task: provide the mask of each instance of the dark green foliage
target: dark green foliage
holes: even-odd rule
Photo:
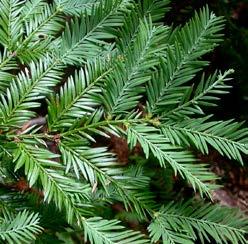
[[[209,59],[211,59],[211,65],[210,70],[217,69],[215,68],[227,69],[231,67],[235,69],[235,72],[232,76],[235,81],[233,85],[232,93],[224,97],[218,107],[214,109],[219,118],[228,117],[226,118],[238,117],[247,119],[247,91],[248,85],[247,80],[248,72],[247,68],[248,56],[248,18],[247,14],[248,10],[248,4],[247,0],[187,0],[183,1],[179,0],[175,0],[171,2],[171,10],[166,17],[167,20],[175,25],[182,24],[191,16],[193,11],[201,7],[206,4],[218,15],[223,15],[226,21],[224,31],[225,37],[222,44],[213,53],[209,55]]]
[[[232,121],[214,121],[211,116],[205,114],[206,107],[216,106],[220,96],[228,92],[231,69],[223,73],[217,71],[206,79],[204,72],[199,83],[194,79],[208,63],[202,58],[215,48],[222,39],[223,19],[204,7],[183,27],[174,28],[163,24],[163,17],[169,9],[167,0],[134,1],[130,0],[56,0],[52,1],[36,0],[19,1],[13,0],[0,0],[0,92],[0,240],[9,243],[95,243],[99,244],[106,243],[190,243],[212,241],[219,243],[246,243],[247,219],[238,211],[209,203],[213,192],[218,186],[216,175],[210,171],[208,164],[203,164],[196,156],[195,149],[207,155],[212,147],[222,155],[242,163],[247,151],[247,129],[240,123]],[[198,194],[198,201],[193,197],[175,194],[177,182],[190,189],[191,195]],[[121,162],[120,153],[123,149],[128,162]]]

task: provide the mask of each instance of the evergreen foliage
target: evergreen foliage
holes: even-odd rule
[[[169,9],[169,0],[56,0],[52,1],[38,0],[0,0],[0,188],[0,240],[5,243],[85,243],[163,243],[192,243],[199,242],[234,243],[246,243],[245,236],[247,232],[248,220],[237,210],[223,207],[210,203],[213,191],[218,187],[217,178],[209,169],[209,165],[201,163],[195,154],[195,149],[206,155],[213,149],[228,158],[243,163],[247,150],[248,130],[240,123],[233,121],[214,121],[211,115],[205,115],[206,107],[215,106],[221,95],[228,92],[231,69],[223,73],[218,71],[206,78],[204,73],[198,83],[198,77],[204,67],[208,65],[204,55],[212,51],[221,40],[224,20],[210,11],[206,5],[183,27],[174,28],[163,24],[163,17]],[[170,179],[171,172],[189,186],[199,195],[198,200],[170,194],[161,196],[157,192],[165,193],[164,189],[154,189],[154,178]],[[127,163],[121,163],[117,153],[109,148],[109,141],[114,138],[122,137],[129,146],[129,154],[138,149],[144,160],[131,160]],[[129,220],[121,223],[121,217],[112,210],[116,204]],[[126,226],[131,220],[139,223],[138,231]]]

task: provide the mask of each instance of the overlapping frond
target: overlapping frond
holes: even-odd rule
[[[99,53],[108,48],[110,44],[106,42],[108,39],[112,39],[115,37],[113,27],[117,27],[122,25],[124,14],[127,10],[130,1],[128,0],[123,1],[119,0],[103,0],[100,4],[93,8],[91,14],[86,14],[79,18],[76,18],[69,23],[66,27],[62,37],[59,49],[57,51],[57,55],[64,63],[69,64],[76,64],[84,62],[96,56],[100,56]]]
[[[76,138],[79,136],[81,136],[92,142],[96,142],[95,138],[93,137],[98,136],[102,136],[108,138],[110,137],[108,133],[118,136],[120,128],[113,125],[121,125],[125,120],[113,119],[115,120],[102,120],[103,116],[103,111],[102,109],[98,109],[88,117],[83,119],[74,125],[76,126],[67,131],[65,131],[60,134],[63,138],[71,140],[72,138]]]
[[[5,71],[10,69],[10,67],[16,66],[16,58],[20,60],[21,62],[25,62],[33,60],[34,61],[43,56],[44,56],[46,50],[49,44],[50,39],[46,37],[43,41],[36,35],[41,27],[42,29],[43,23],[38,23],[40,24],[35,30],[30,32],[28,35],[26,34],[27,30],[24,28],[28,26],[28,16],[27,20],[22,13],[22,11],[30,7],[30,12],[26,14],[32,16],[32,4],[36,5],[36,1],[31,3],[32,2],[27,2],[20,8],[21,1],[17,4],[12,1],[4,1],[0,3],[5,5],[0,8],[3,9],[2,17],[6,19],[6,14],[4,11],[8,11],[4,8],[7,6],[9,7],[8,10],[10,11],[10,5],[15,4],[18,10],[14,19],[18,22],[16,28],[20,29],[19,31],[14,29],[15,40],[13,37],[13,41],[15,41],[15,46],[11,48],[5,45],[6,49],[5,48],[4,53],[1,57],[0,72],[6,76],[6,81],[10,79],[11,76]],[[3,25],[2,30],[3,31],[8,27]],[[2,33],[2,37],[6,39],[6,34]],[[6,26],[7,22],[3,20],[1,23],[5,23]],[[9,84],[6,82],[6,87]],[[14,7],[11,11],[14,11]],[[27,22],[25,25],[25,21]]]
[[[96,108],[96,106],[101,104],[97,95],[101,92],[103,84],[103,78],[113,69],[108,63],[101,60],[95,60],[86,64],[84,68],[79,71],[76,71],[74,76],[69,77],[68,81],[64,85],[60,90],[60,93],[55,96],[50,98],[48,110],[49,110],[49,115],[48,120],[50,129],[64,128],[72,126],[75,122],[75,120],[91,114]]]
[[[59,9],[52,5],[45,3],[42,1],[26,1],[24,5],[24,1],[11,1],[7,0],[5,1],[1,1],[1,26],[2,24],[1,33],[2,31],[1,38],[5,40],[0,40],[11,53],[4,61],[6,65],[16,57],[22,62],[34,61],[43,56],[51,41],[49,37],[56,34],[62,27],[61,23],[62,21],[62,16]]]
[[[168,138],[172,144],[175,144],[185,146],[193,145],[204,154],[209,154],[209,146],[215,149],[222,155],[224,155],[231,159],[235,159],[242,163],[242,154],[247,154],[248,146],[247,135],[248,131],[246,128],[242,128],[242,123],[234,122],[233,120],[221,121],[208,121],[209,117],[194,119],[187,119],[180,121],[173,122],[169,122],[165,123],[161,126],[163,134]]]
[[[53,36],[57,34],[59,30],[63,27],[62,22],[64,21],[63,18],[62,12],[60,8],[54,4],[43,4],[41,10],[39,14],[34,14],[24,21],[25,29],[26,34],[30,42],[31,41],[36,41],[40,39],[38,35],[44,35],[43,38],[47,36]]]
[[[40,106],[39,100],[43,98],[51,92],[50,88],[55,86],[59,81],[61,77],[61,72],[57,69],[54,68],[54,63],[52,58],[48,57],[37,63],[31,63],[29,69],[26,69],[19,74],[11,83],[9,88],[7,90],[5,96],[1,94],[0,108],[0,112],[1,126],[8,127],[18,127],[31,118],[35,116],[35,112],[30,109],[35,108]]]
[[[146,219],[151,214],[153,209],[156,205],[155,203],[154,196],[149,189],[149,183],[147,180],[142,182],[142,177],[137,175],[137,179],[133,179],[131,176],[123,175],[122,176],[113,180],[110,179],[109,185],[111,192],[107,187],[106,190],[109,195],[110,199],[114,199],[120,202],[122,202],[126,210],[130,210],[135,213],[136,213],[138,217],[142,220]]]
[[[12,21],[16,21],[12,24],[19,30],[12,28],[14,37],[12,39],[16,46],[11,49],[14,53],[13,57],[9,56],[4,61],[7,65],[15,56],[22,62],[28,62],[37,60],[42,57],[43,57],[50,48],[54,48],[60,40],[60,38],[52,45],[52,40],[63,28],[65,21],[65,15],[70,13],[66,12],[84,12],[85,7],[90,11],[93,6],[85,6],[84,4],[77,1],[67,0],[61,1],[57,1],[56,4],[49,4],[43,1],[37,0],[35,1],[26,1],[25,3],[18,1],[18,5],[13,1],[3,1],[3,11],[5,8],[6,12],[2,14],[3,18],[7,18],[7,11],[12,11],[14,16]],[[14,12],[14,8],[11,8],[12,4],[18,11]],[[3,28],[3,30],[7,30],[7,24]],[[1,36],[6,39],[6,34]],[[20,4],[24,4],[22,8],[20,8]]]
[[[46,55],[49,50],[53,48],[52,41],[59,32],[63,29],[64,23],[64,17],[61,10],[54,4],[50,4],[45,3],[38,5],[36,10],[42,9],[38,13],[32,14],[27,18],[24,17],[23,24],[25,28],[25,34],[20,41],[20,43],[15,51],[17,57],[20,61],[24,63],[28,63],[31,61],[36,61]],[[32,6],[26,6],[30,8]]]
[[[71,223],[75,219],[81,223],[81,211],[86,211],[78,207],[77,202],[83,201],[89,198],[90,189],[88,185],[76,181],[72,178],[67,177],[63,175],[64,168],[62,164],[58,163],[55,159],[58,158],[58,155],[54,154],[40,146],[38,147],[33,141],[29,142],[27,141],[18,143],[16,149],[13,153],[15,166],[15,171],[23,167],[25,168],[25,172],[30,186],[32,186],[39,180],[42,186],[44,195],[44,201],[50,202],[53,201],[56,205],[59,210],[65,210],[68,222]]]
[[[199,59],[203,55],[212,50],[220,40],[218,32],[223,28],[223,18],[217,17],[206,7],[201,10],[199,14],[196,13],[194,18],[176,34],[176,36],[167,50],[166,58],[162,59],[160,69],[157,75],[149,82],[147,87],[148,107],[148,111],[152,114],[157,114],[163,111],[163,104],[168,105],[167,100],[172,96],[174,96],[174,91],[180,86],[192,79],[199,70],[208,63]]]
[[[231,209],[226,207],[221,207],[217,205],[205,204],[193,201],[188,201],[184,203],[179,203],[171,202],[161,208],[159,212],[155,213],[153,222],[150,225],[148,229],[154,242],[158,241],[160,238],[166,243],[174,244],[175,243],[195,243],[196,240],[200,240],[203,244],[205,239],[209,242],[224,243],[231,243],[235,244],[242,243],[246,243],[245,234],[247,230],[247,221],[241,212],[235,209]]]
[[[137,215],[142,221],[147,215],[148,213],[149,217],[152,213],[154,209],[156,209],[158,204],[155,199],[155,195],[152,191],[150,184],[151,184],[151,178],[146,175],[143,168],[141,166],[137,165],[133,165],[129,167],[124,171],[124,175],[127,177],[122,182],[123,188],[124,188],[128,195],[132,196],[132,198],[137,200],[139,207],[135,206],[135,204],[134,203],[134,208]],[[117,199],[120,198],[117,195]]]
[[[142,93],[144,92],[144,84],[150,79],[151,73],[150,69],[151,69],[159,63],[159,57],[166,46],[162,44],[157,49],[157,44],[166,40],[168,28],[153,27],[151,20],[147,20],[140,24],[139,33],[135,39],[133,45],[127,49],[123,55],[124,62],[119,64],[112,73],[106,77],[106,85],[103,98],[106,111],[107,114],[112,115],[120,114],[132,109],[137,105]]]
[[[96,217],[88,219],[84,222],[84,228],[85,242],[89,241],[93,244],[93,243],[98,244],[96,243],[115,244],[113,243],[126,244],[130,243],[137,244],[148,243],[149,241],[140,233],[136,231],[128,230],[124,230],[126,229],[122,226],[121,226],[119,221],[117,220],[106,220],[99,217]]]
[[[74,138],[69,141],[63,139],[59,144],[59,148],[61,152],[63,161],[67,171],[71,171],[78,177],[83,177],[92,184],[92,191],[96,191],[98,187],[103,187],[106,193],[108,198],[115,198],[124,203],[126,209],[132,208],[137,213],[140,218],[144,218],[151,210],[155,204],[153,200],[154,199],[153,195],[149,190],[149,178],[143,176],[137,173],[134,178],[132,175],[137,171],[126,172],[125,169],[118,164],[113,154],[107,151],[107,149],[102,147],[90,148],[87,145],[87,141],[81,139],[77,140]],[[132,178],[132,184],[130,181]]]
[[[143,20],[151,18],[153,26],[154,25],[159,25],[159,21],[163,21],[163,18],[167,10],[169,9],[168,6],[169,1],[165,0],[148,0],[144,1],[138,1],[138,3],[134,5],[130,12],[126,14],[123,25],[118,31],[118,39],[116,40],[116,44],[118,48],[118,50],[122,52],[123,54],[132,45],[139,32],[140,26],[141,25],[143,24]]]
[[[0,219],[0,240],[1,240],[6,243],[30,243],[30,242],[35,240],[39,234],[43,231],[43,229],[39,224],[40,220],[39,215],[25,210],[21,212],[20,211],[17,215],[9,214],[5,214],[4,219]]]
[[[5,46],[9,51],[14,51],[17,43],[19,39],[23,32],[23,28],[19,13],[21,12],[23,5],[24,1],[14,0],[2,0],[0,3],[0,10],[1,8],[0,15],[0,40],[1,44]]]
[[[110,175],[114,180],[115,176],[120,179],[122,174],[122,170],[117,167],[118,165],[114,156],[114,155],[107,151],[107,148],[101,147],[91,148],[87,145],[83,145],[83,140],[75,141],[71,142],[65,141],[60,141],[59,148],[62,154],[63,161],[66,166],[66,172],[73,171],[78,179],[81,175],[94,186],[99,180],[104,186],[109,179]]]
[[[211,197],[211,190],[215,188],[216,186],[209,183],[209,181],[216,179],[216,176],[212,173],[208,171],[206,165],[198,163],[192,153],[188,152],[177,146],[173,146],[167,138],[160,134],[159,130],[153,127],[141,125],[136,126],[128,128],[127,135],[128,141],[131,147],[133,147],[139,142],[147,158],[148,158],[151,153],[157,158],[162,168],[169,164],[175,172],[176,175],[178,172],[181,177],[186,179],[193,187],[195,190],[198,189],[201,195],[206,194]]]

